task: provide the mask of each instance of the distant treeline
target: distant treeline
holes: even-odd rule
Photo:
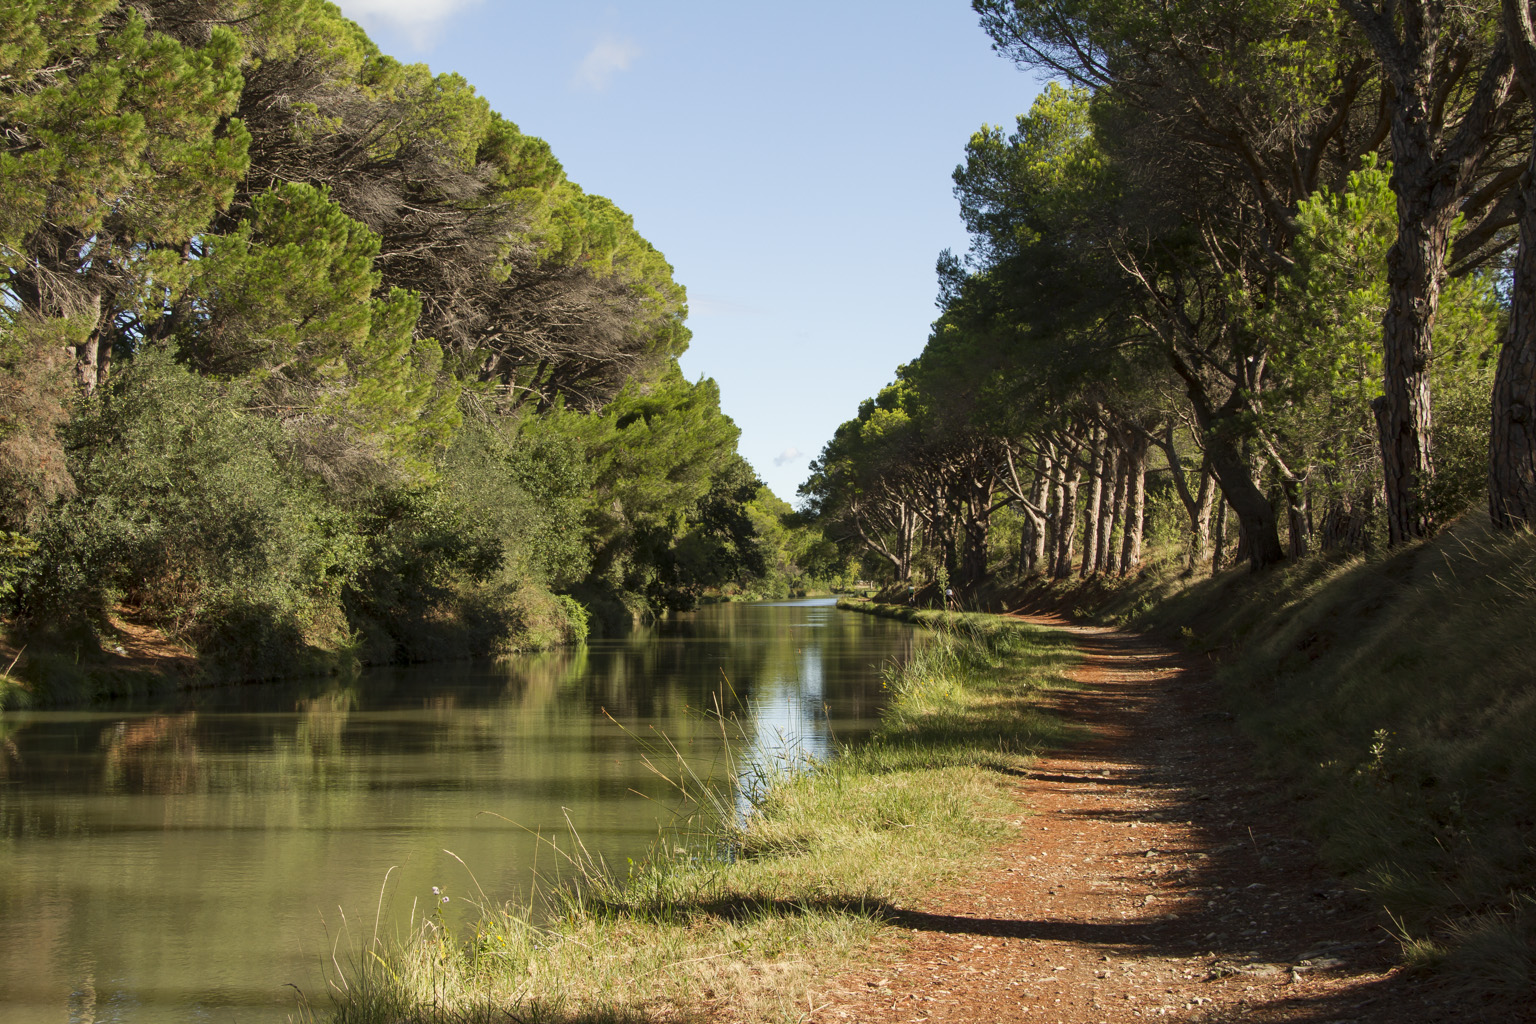
[[[588,624],[688,606],[708,589],[783,594],[837,568],[817,534],[785,523],[787,511],[736,452],[737,428],[721,412],[715,383],[686,381],[675,360],[687,347],[685,294],[665,260],[614,204],[571,183],[546,145],[494,112],[463,78],[387,58],[333,4],[305,0],[23,0],[0,7],[0,585],[16,642],[90,657],[111,642],[117,616],[162,629],[226,673],[264,676],[303,668],[338,650],[377,662],[497,651],[584,636]]]
[[[953,180],[972,244],[965,257],[940,257],[940,313],[924,352],[835,434],[804,488],[827,531],[890,580],[943,576],[971,589],[1005,567],[1058,576],[1129,572],[1142,561],[1144,536],[1191,568],[1245,561],[1258,569],[1317,549],[1358,550],[1419,539],[1479,502],[1502,530],[1536,520],[1536,178],[1531,168],[1536,39],[1522,0],[1462,4],[1331,2],[1129,4],[1096,0],[973,0],[996,51],[1053,80],[1011,130],[987,126],[973,136]]]

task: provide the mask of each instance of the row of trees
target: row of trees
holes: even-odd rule
[[[578,594],[590,606],[685,606],[708,587],[787,586],[788,548],[815,540],[789,536],[737,446],[713,381],[687,382],[675,362],[688,343],[685,290],[620,209],[569,181],[547,145],[500,116],[460,77],[393,61],[322,0],[22,0],[0,8],[0,530],[0,578],[23,630],[65,630],[90,647],[125,610],[249,667],[279,651],[356,644],[371,658],[421,657],[530,642],[538,621],[580,632],[582,614],[552,593]]]
[[[1140,559],[1150,485],[1167,531],[1177,526],[1190,567],[1236,552],[1256,569],[1315,548],[1360,548],[1422,536],[1485,495],[1495,526],[1520,527],[1536,518],[1536,334],[1536,236],[1531,99],[1536,96],[1530,11],[1524,0],[1448,5],[1421,0],[1297,0],[1235,5],[1190,0],[1150,7],[1097,0],[974,0],[998,52],[1053,79],[1012,131],[988,127],[973,135],[954,182],[972,244],[965,258],[940,257],[940,314],[924,352],[824,450],[804,491],[834,533],[908,576],[914,537],[963,585],[986,576],[989,516],[1021,516],[1027,567],[1056,574],[1127,571]]]

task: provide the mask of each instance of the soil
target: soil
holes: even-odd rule
[[[808,1007],[803,1022],[936,1022],[1038,1021],[1065,1024],[1146,1020],[1331,1024],[1536,1021],[1532,1011],[1480,1002],[1398,964],[1400,949],[1379,913],[1359,892],[1323,871],[1294,811],[1271,783],[1259,778],[1204,666],[1137,636],[1031,615],[1031,620],[1073,633],[1085,656],[1076,674],[1082,689],[1053,693],[1055,710],[1092,728],[1091,741],[1039,761],[1018,783],[1019,833],[970,884],[934,894],[902,912],[860,968],[831,982]]]
[[[104,653],[117,656],[113,666],[169,676],[176,674],[191,674],[195,669],[195,658],[189,651],[170,640],[162,630],[134,621],[120,610],[110,619],[115,636],[103,641]]]
[[[196,659],[187,649],[170,640],[163,630],[137,621],[126,609],[119,607],[108,618],[110,628],[100,640],[100,655],[92,654],[92,663],[108,670],[133,672],[169,678],[192,675],[196,669]],[[0,638],[0,668],[7,672],[18,663],[24,664],[27,656],[25,646],[18,647]],[[9,625],[0,620],[0,632]]]

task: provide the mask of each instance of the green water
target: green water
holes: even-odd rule
[[[772,763],[827,752],[868,732],[880,707],[879,667],[906,654],[910,627],[833,608],[828,601],[781,605],[723,605],[685,615],[641,636],[495,664],[463,663],[366,672],[362,677],[199,692],[148,705],[0,715],[0,1019],[4,1024],[193,1021],[270,1023],[296,1016],[295,985],[317,1007],[375,928],[390,934],[435,905],[433,885],[449,894],[448,919],[464,923],[482,889],[492,900],[526,900],[536,877],[557,879],[561,863],[539,834],[568,846],[572,826],[589,849],[615,865],[642,854],[680,806],[678,791],[645,764],[675,776],[674,745],[695,773],[719,780],[733,772],[713,710],[718,705],[734,719],[731,753]]]

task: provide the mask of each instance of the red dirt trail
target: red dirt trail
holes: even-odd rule
[[[936,893],[900,915],[860,969],[829,982],[801,1017],[805,1024],[1014,1021],[1083,1024],[1150,1020],[1276,1024],[1411,1024],[1536,1021],[1536,1013],[1470,1001],[1394,963],[1398,948],[1369,902],[1323,870],[1282,798],[1254,774],[1245,746],[1216,700],[1210,675],[1184,657],[1134,635],[1031,616],[1031,621],[1070,632],[1085,656],[1075,675],[1082,689],[1051,694],[1057,711],[1092,728],[1093,740],[1040,760],[1016,785],[1024,815],[1019,833],[968,886]]]

